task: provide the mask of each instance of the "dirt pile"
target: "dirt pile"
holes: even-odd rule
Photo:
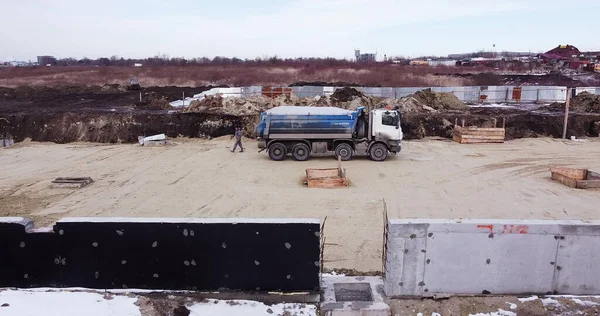
[[[457,97],[450,93],[437,93],[430,90],[419,91],[413,95],[399,99],[367,96],[354,88],[346,87],[338,89],[330,96],[318,96],[310,98],[299,98],[294,95],[283,95],[273,98],[260,95],[243,98],[233,97],[223,98],[219,96],[210,96],[201,100],[193,101],[189,107],[182,111],[186,113],[218,113],[232,115],[255,115],[274,107],[286,105],[293,106],[326,106],[337,107],[351,110],[355,110],[362,106],[369,109],[389,107],[398,108],[404,113],[427,113],[446,110],[467,110],[469,107],[460,101]]]
[[[398,99],[393,98],[379,99],[375,98],[377,102],[376,108],[386,107],[399,108],[402,113],[428,113],[449,110],[457,110],[464,111],[470,108],[451,93],[439,93],[435,92],[430,89],[419,91],[414,94]]]
[[[216,96],[208,96],[203,99],[192,101],[189,107],[185,108],[182,112],[187,113],[209,113],[216,114],[239,115],[255,115],[274,107],[285,105],[296,105],[299,103],[299,99],[295,97],[281,95],[275,98],[272,98],[260,95],[245,98],[231,97],[224,98],[218,95]]]
[[[596,113],[600,113],[600,95],[597,95],[586,92],[580,92],[576,97],[571,100],[570,106],[573,111],[577,112]]]
[[[364,97],[365,95],[361,92],[354,88],[348,87],[343,87],[345,88],[337,89],[331,96],[331,98],[333,98],[341,102],[347,102],[351,101],[356,97]]]
[[[156,110],[166,110],[173,109],[169,102],[172,101],[167,94],[152,91],[151,92],[142,94],[142,102],[135,102],[135,108],[139,109]]]
[[[469,108],[466,104],[459,100],[454,94],[450,93],[439,93],[435,92],[430,89],[426,89],[417,92],[411,96],[420,103],[428,106],[436,110],[465,110]]]
[[[537,109],[541,111],[556,112],[564,112],[565,104],[566,103],[554,102],[550,104],[545,106],[541,106],[541,107]]]
[[[576,97],[571,100],[570,105],[570,112],[589,113],[600,113],[600,95],[597,95],[586,92],[580,92]],[[565,112],[565,102],[555,102],[548,105],[538,108],[541,110],[552,112]]]

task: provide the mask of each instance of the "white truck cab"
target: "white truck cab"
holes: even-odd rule
[[[403,133],[400,127],[400,114],[397,110],[381,109],[377,109],[372,111],[372,119],[371,124],[372,128],[371,132],[371,136],[377,139],[385,140],[400,141],[403,139]]]

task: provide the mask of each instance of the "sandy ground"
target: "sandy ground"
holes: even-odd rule
[[[361,156],[345,164],[352,186],[342,189],[308,189],[301,183],[306,168],[336,167],[337,162],[331,157],[318,157],[305,162],[289,160],[282,162],[270,161],[266,152],[258,153],[254,141],[246,140],[247,152],[233,154],[227,150],[232,143],[228,138],[208,141],[177,139],[174,146],[143,148],[136,144],[130,145],[22,143],[10,148],[0,149],[0,216],[23,216],[33,218],[39,226],[47,225],[62,217],[74,216],[171,217],[298,217],[326,219],[325,268],[350,268],[362,271],[381,270],[381,259],[383,216],[383,199],[388,203],[389,217],[556,219],[598,219],[597,206],[600,201],[600,191],[571,189],[550,180],[549,168],[553,166],[581,166],[600,172],[600,140],[578,142],[549,139],[522,139],[499,144],[462,145],[445,140],[428,140],[405,142],[403,152],[382,163],[375,163]],[[91,186],[80,189],[50,189],[50,181],[61,176],[90,176],[96,181]]]

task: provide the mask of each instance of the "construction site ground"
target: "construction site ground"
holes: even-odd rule
[[[424,139],[404,142],[402,153],[380,163],[359,157],[344,163],[350,182],[349,188],[329,189],[309,189],[302,184],[306,168],[329,168],[338,165],[333,156],[317,157],[305,162],[298,162],[291,159],[281,162],[271,161],[265,152],[258,153],[254,140],[245,139],[246,153],[229,152],[233,142],[227,136],[210,140],[179,138],[168,146],[142,147],[137,144],[118,145],[89,143],[54,144],[25,141],[8,148],[0,148],[0,216],[20,216],[33,218],[39,226],[50,225],[59,218],[70,216],[135,217],[208,217],[327,218],[324,230],[325,237],[324,264],[327,269],[345,268],[365,272],[382,270],[383,200],[400,207],[389,210],[389,218],[496,218],[519,219],[596,219],[600,191],[573,189],[551,181],[549,168],[556,166],[584,167],[600,172],[600,140],[596,138],[580,141],[545,138],[512,140],[502,144],[461,145],[445,139]],[[51,181],[58,177],[89,177],[94,179],[94,184],[78,189],[51,188]]]

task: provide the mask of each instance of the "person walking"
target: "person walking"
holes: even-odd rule
[[[241,128],[237,127],[236,126],[234,136],[232,136],[232,138],[235,137],[236,139],[236,141],[234,145],[233,150],[231,150],[231,152],[235,152],[236,149],[239,144],[240,150],[240,152],[244,152],[244,149],[242,145],[242,133]]]

